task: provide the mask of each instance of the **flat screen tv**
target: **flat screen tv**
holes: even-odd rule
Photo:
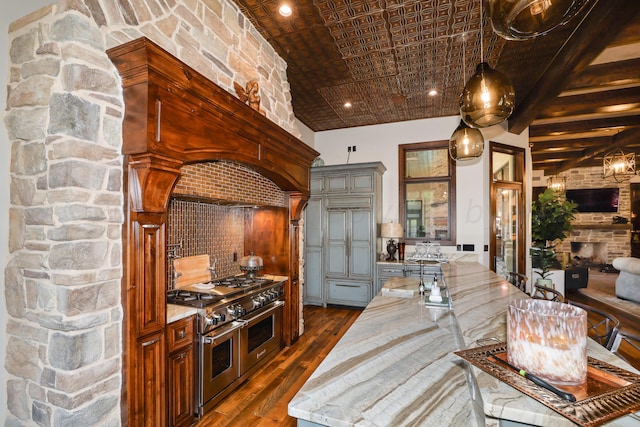
[[[576,203],[578,212],[618,212],[619,194],[619,188],[598,188],[596,189],[578,189],[566,190],[566,198]]]

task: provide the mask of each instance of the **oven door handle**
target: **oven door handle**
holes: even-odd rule
[[[243,322],[242,328],[248,324],[254,320],[260,317],[262,317],[274,311],[279,308],[285,304],[285,302],[281,300],[276,300],[271,307],[264,311],[262,311],[250,318],[245,318],[237,320]]]
[[[213,344],[219,339],[244,326],[245,325],[241,322],[234,321],[229,328],[225,328],[225,330],[217,334],[212,336],[208,335],[202,335],[202,342],[205,344]]]

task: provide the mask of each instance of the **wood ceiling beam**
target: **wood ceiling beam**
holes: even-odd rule
[[[540,124],[532,123],[529,129],[529,137],[532,138],[550,135],[558,135],[592,131],[590,132],[595,132],[617,128],[622,129],[629,127],[640,126],[640,113],[639,115],[621,116],[608,118],[587,120],[568,122]]]
[[[601,93],[590,93],[570,96],[558,97],[545,108],[537,117],[538,121],[545,119],[585,115],[596,113],[607,114],[618,116],[627,112],[640,111],[640,86],[630,88],[618,89],[607,91],[606,95]]]
[[[565,151],[572,151],[583,150],[611,143],[612,139],[612,136],[605,136],[607,137],[583,138],[578,138],[571,140],[552,140],[533,143],[532,155],[536,155],[538,153],[543,153],[547,152],[552,153],[561,153]]]
[[[595,58],[640,11],[640,0],[598,0],[590,11],[582,20],[549,64],[542,76],[532,87],[509,120],[509,132],[519,134],[529,126],[551,100],[559,95],[562,90],[573,77],[574,73],[581,73]]]
[[[580,152],[574,152],[570,153],[568,152],[564,152],[561,154],[556,153],[552,154],[539,154],[532,158],[533,163],[539,163],[553,160],[559,162],[571,160],[581,157],[582,153]]]
[[[627,86],[640,85],[640,58],[635,58],[622,61],[610,62],[589,66],[581,73],[573,78],[562,93],[563,95],[581,91],[601,91],[611,89],[612,87],[624,85]]]
[[[562,162],[557,167],[558,173],[569,169],[579,167],[584,167],[584,163],[592,161],[596,157],[600,156],[601,157],[610,152],[619,149],[621,149],[631,144],[637,144],[640,139],[640,127],[621,132],[612,138],[611,144],[604,144],[601,146],[588,150],[581,156],[571,160]]]

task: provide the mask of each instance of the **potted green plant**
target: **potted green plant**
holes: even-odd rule
[[[547,286],[551,285],[549,277],[551,268],[560,266],[556,258],[554,248],[556,244],[568,236],[572,229],[572,222],[575,218],[577,204],[566,199],[563,194],[548,188],[533,201],[531,221],[532,243],[531,254],[533,267],[539,270],[535,272],[540,276],[538,283]]]

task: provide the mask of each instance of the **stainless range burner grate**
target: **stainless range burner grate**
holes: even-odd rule
[[[222,296],[205,293],[183,290],[172,290],[167,293],[167,302],[171,304],[186,305],[196,307],[204,307],[214,303],[222,299]]]

